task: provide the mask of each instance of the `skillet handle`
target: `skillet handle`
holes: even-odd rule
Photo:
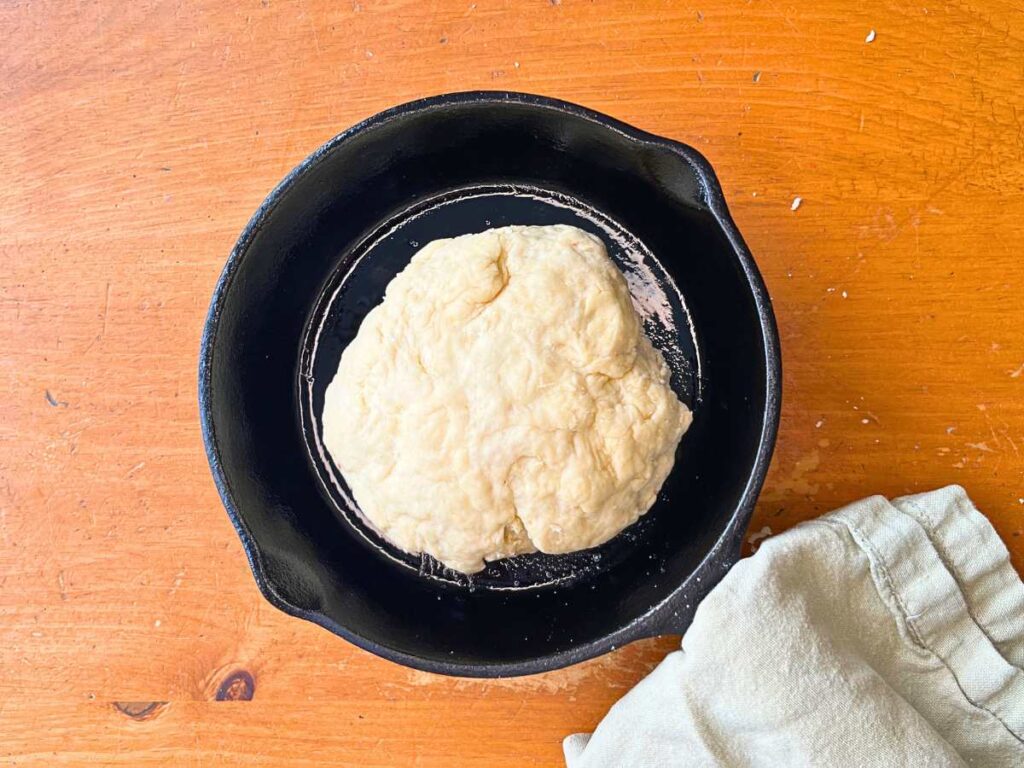
[[[653,609],[641,622],[637,637],[652,637],[664,635],[682,635],[689,627],[699,604],[739,560],[746,525],[737,525],[727,532],[690,577],[664,601]]]

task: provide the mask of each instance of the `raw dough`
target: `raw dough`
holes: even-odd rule
[[[561,226],[507,227],[428,243],[387,287],[385,299],[366,316],[355,339],[345,349],[336,375],[326,391],[322,439],[367,519],[397,546],[411,553],[428,553],[452,569],[468,573],[480,570],[486,561],[533,551],[564,553],[600,545],[640,518],[652,505],[673,464],[676,446],[691,420],[691,413],[673,394],[665,361],[643,332],[624,279],[597,238],[575,227]]]

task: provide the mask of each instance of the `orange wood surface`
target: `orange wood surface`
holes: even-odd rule
[[[992,520],[1021,569],[1024,560],[1024,12],[1011,2],[658,2],[377,0],[196,2],[7,1],[0,8],[0,765],[236,766],[558,766],[562,736],[594,727],[608,707],[679,643],[676,637],[643,642],[567,670],[519,680],[473,681],[436,677],[387,663],[273,609],[261,599],[207,470],[197,421],[196,356],[209,296],[236,235],[273,184],[320,143],[359,119],[411,97],[475,88],[522,89],[575,101],[698,147],[714,163],[737,221],[762,269],[778,313],[785,364],[783,420],[774,463],[751,530],[775,532],[870,493],[896,494],[961,482]],[[216,701],[218,687],[240,670],[254,680],[251,701]]]

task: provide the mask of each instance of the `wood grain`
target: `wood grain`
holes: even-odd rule
[[[868,493],[898,494],[955,482],[965,485],[1024,567],[1024,44],[1024,15],[1017,4],[997,0],[919,3],[661,2],[361,0],[350,2],[15,2],[0,6],[0,364],[0,764],[159,766],[518,766],[559,764],[561,736],[594,726],[608,707],[676,645],[674,638],[643,642],[574,668],[533,678],[484,682],[435,678],[384,662],[272,609],[260,598],[206,468],[196,418],[196,352],[209,295],[238,231],[279,178],[319,144],[352,123],[394,103],[438,92],[477,88],[523,89],[575,101],[700,148],[716,166],[736,219],[765,274],[781,325],[785,369],[783,423],[773,467],[751,531],[777,531]]]

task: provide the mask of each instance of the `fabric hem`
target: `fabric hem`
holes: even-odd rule
[[[939,660],[948,670],[967,702],[996,719],[1017,740],[1024,743],[1024,720],[1013,712],[1010,702],[1024,700],[1024,673],[1005,659],[984,630],[970,613],[968,600],[919,520],[905,514],[883,497],[875,497],[837,511],[817,521],[846,529],[870,561],[872,576],[883,600],[895,611],[900,627],[913,643]],[[947,516],[964,514],[959,505],[954,509],[947,505]]]

